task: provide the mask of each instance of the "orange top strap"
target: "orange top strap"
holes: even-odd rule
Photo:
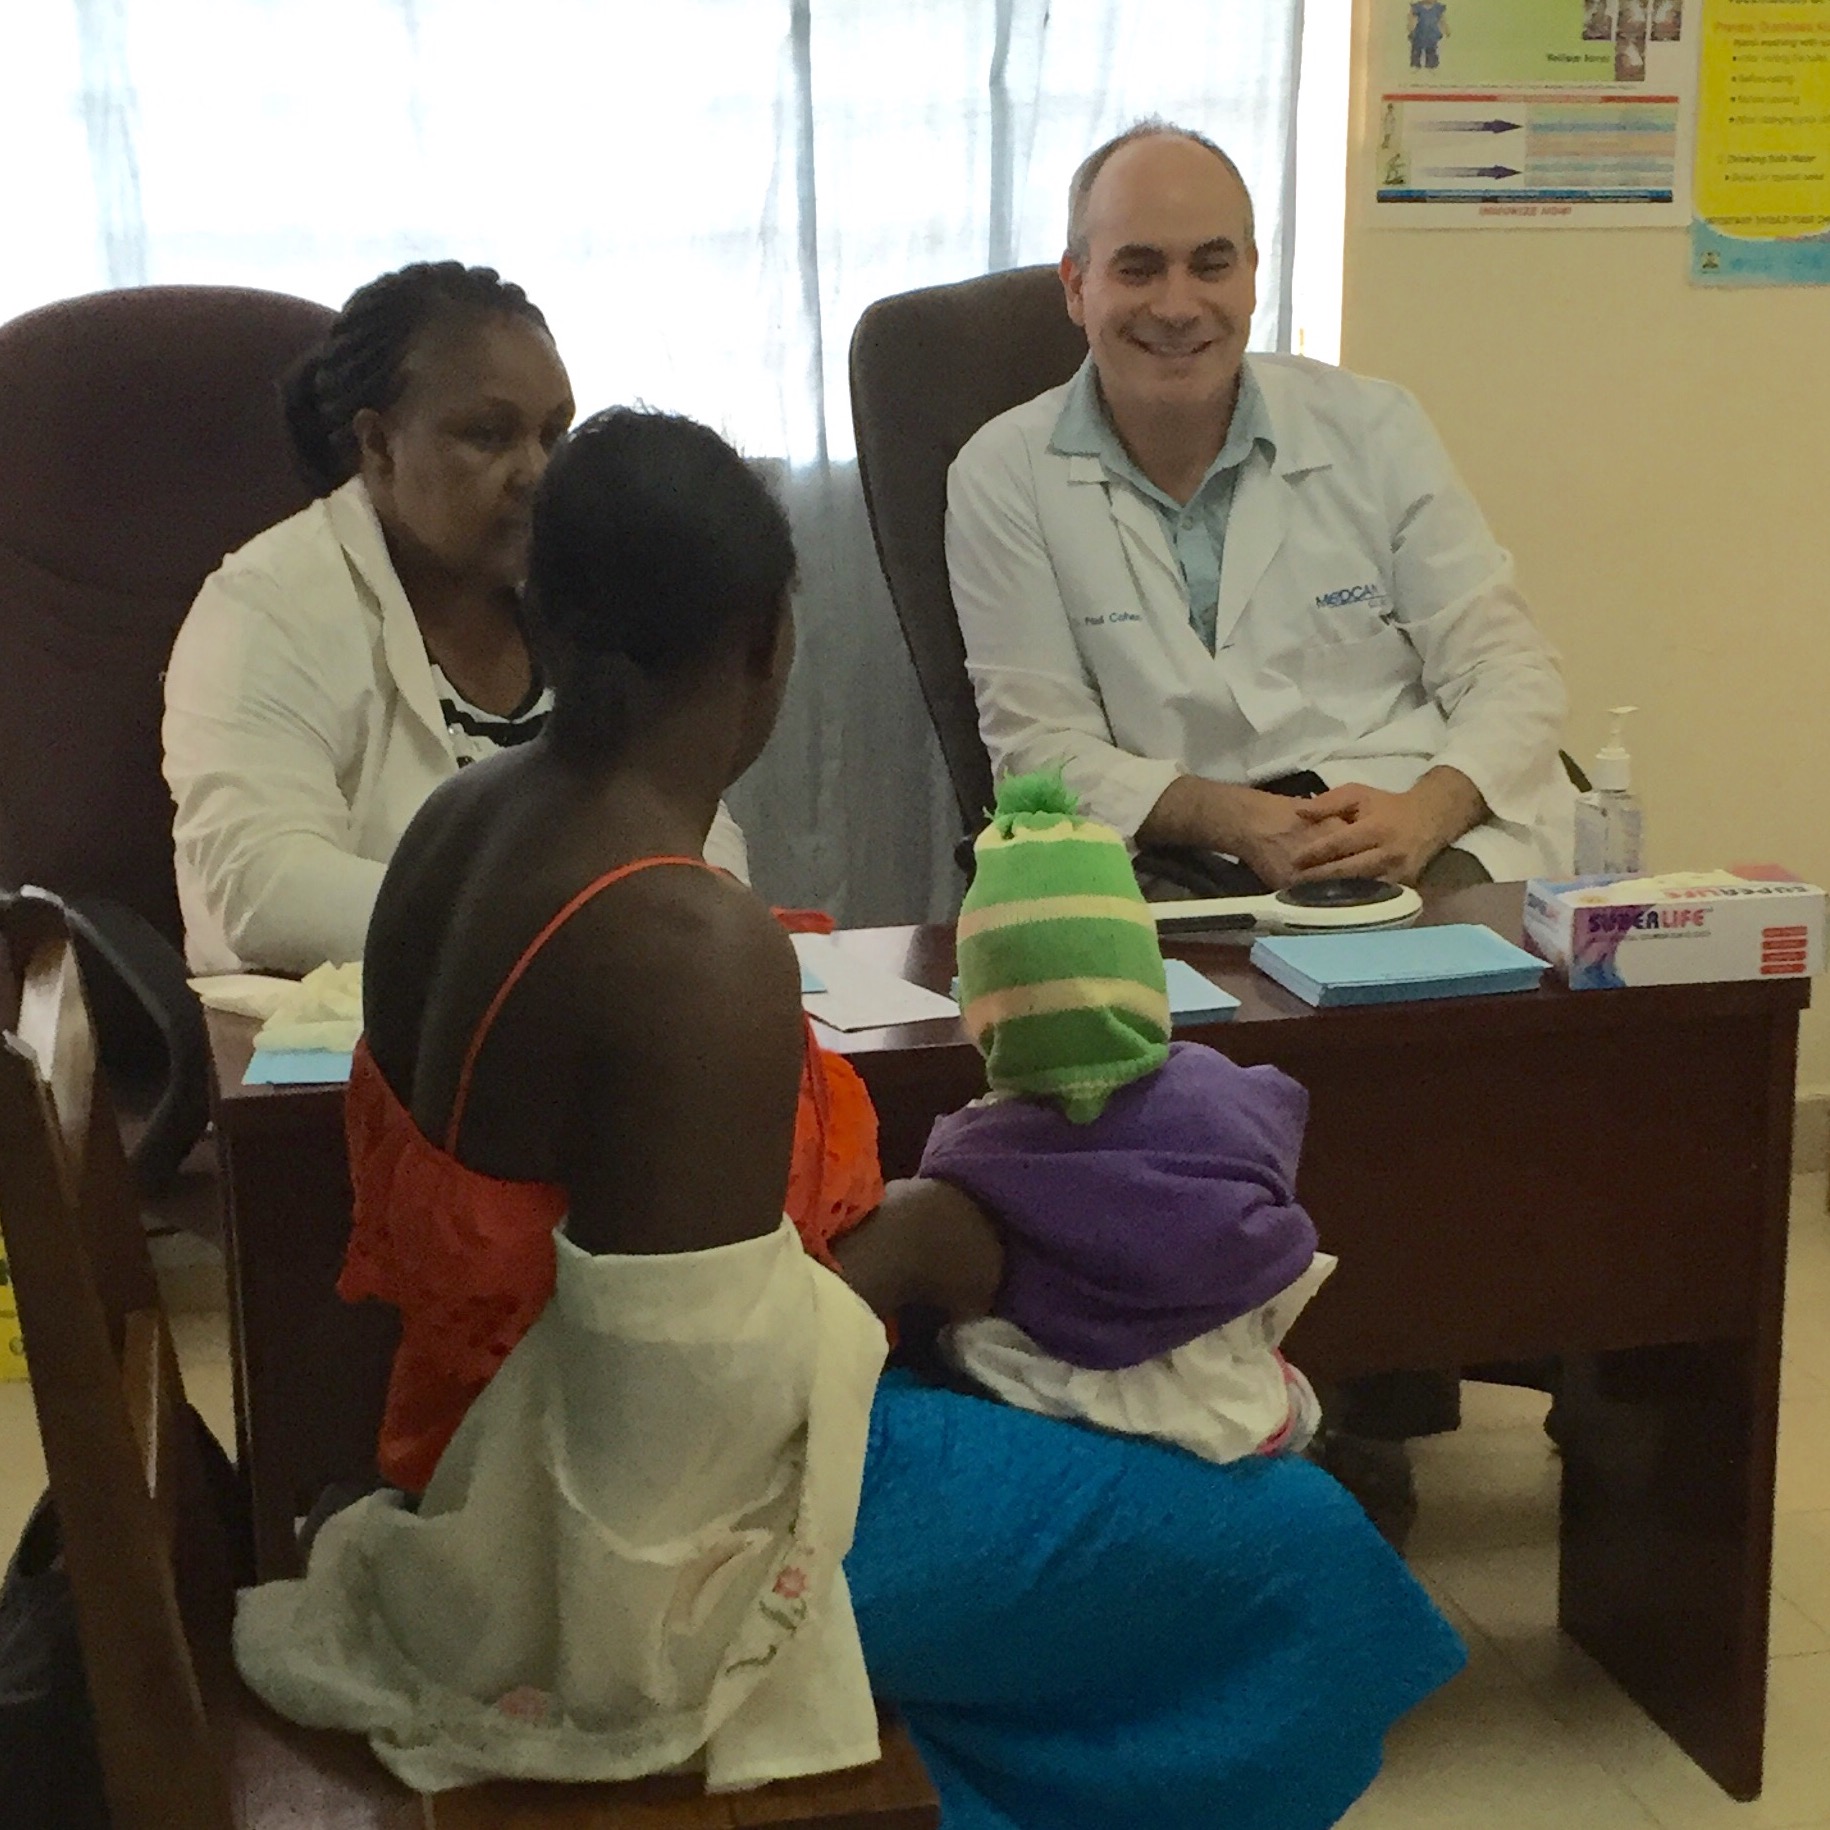
[[[660,866],[682,866],[717,872],[700,857],[666,855],[640,859],[603,874],[579,891],[550,919],[523,951],[486,1008],[464,1057],[444,1143],[445,1152],[454,1158],[476,1061],[483,1044],[506,999],[547,941],[575,914],[607,887],[640,872]]]

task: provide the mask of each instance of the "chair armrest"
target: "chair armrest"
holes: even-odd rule
[[[1157,845],[1140,847],[1134,858],[1134,869],[1141,879],[1153,877],[1176,886],[1199,899],[1266,895],[1267,887],[1248,865],[1215,851],[1188,846]]]
[[[85,975],[108,972],[126,989],[157,1032],[165,1050],[165,1071],[144,1131],[131,1152],[131,1165],[143,1195],[158,1194],[171,1186],[180,1166],[207,1127],[209,1053],[202,1007],[188,985],[185,964],[176,950],[138,911],[104,896],[61,898]]]

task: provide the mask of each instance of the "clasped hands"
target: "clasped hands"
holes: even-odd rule
[[[1470,780],[1455,769],[1443,767],[1430,770],[1410,789],[1399,793],[1351,782],[1304,801],[1254,790],[1237,790],[1237,829],[1226,846],[1274,890],[1296,882],[1363,876],[1412,885],[1439,852],[1486,816],[1484,801]]]

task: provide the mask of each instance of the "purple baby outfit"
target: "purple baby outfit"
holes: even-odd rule
[[[1163,1068],[1115,1092],[1098,1120],[1075,1125],[1054,1105],[1026,1097],[967,1108],[936,1121],[919,1172],[958,1186],[997,1218],[1006,1244],[1005,1274],[995,1309],[1057,1358],[1087,1369],[1130,1367],[1185,1344],[1265,1303],[1306,1269],[1316,1249],[1316,1229],[1293,1192],[1309,1097],[1301,1086],[1271,1066],[1244,1068],[1203,1044],[1174,1043]]]

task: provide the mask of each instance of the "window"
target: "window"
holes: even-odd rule
[[[1003,266],[1059,258],[1067,177],[1088,147],[1143,112],[1187,121],[1227,144],[1254,189],[1263,240],[1257,345],[1289,347],[1296,311],[1305,348],[1329,354],[1326,236],[1300,253],[1293,298],[1287,233],[1292,179],[1305,232],[1333,152],[1299,166],[1289,157],[1299,33],[1307,69],[1333,34],[1345,49],[1347,0],[1280,4],[1247,0],[815,0],[677,0],[649,8],[580,0],[424,0],[42,0],[11,10],[0,154],[14,178],[0,204],[0,316],[101,286],[171,281],[245,283],[337,302],[373,274],[419,256],[491,263],[522,284],[548,314],[585,407],[639,397],[708,419],[749,450],[801,461],[850,455],[845,351],[856,316],[876,296]]]

